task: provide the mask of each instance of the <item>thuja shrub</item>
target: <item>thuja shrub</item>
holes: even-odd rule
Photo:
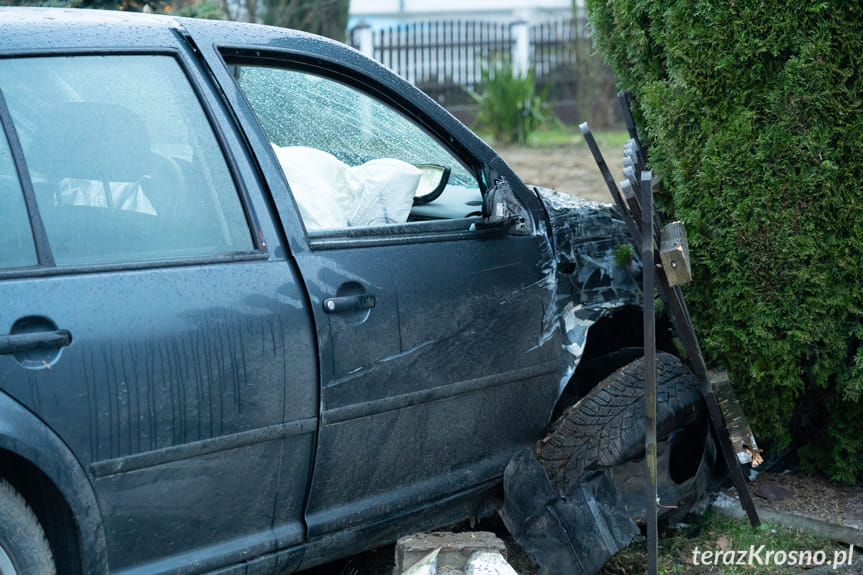
[[[621,85],[634,91],[643,136],[649,145],[651,167],[665,179],[665,207],[687,224],[695,280],[685,291],[708,360],[727,368],[758,436],[775,453],[789,446],[799,447],[802,464],[846,481],[863,480],[863,408],[860,397],[863,381],[863,67],[863,4],[856,1],[710,0],[587,0],[596,43],[620,79]]]

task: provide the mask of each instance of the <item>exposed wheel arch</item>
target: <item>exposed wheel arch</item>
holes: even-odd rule
[[[21,494],[8,482],[0,479],[0,571],[5,575],[28,575],[33,574],[56,575],[56,566],[49,543],[46,538],[41,522]]]
[[[574,372],[560,396],[551,415],[550,422],[556,420],[566,408],[574,404],[612,372],[643,355],[643,309],[637,306],[624,306],[605,312],[589,329],[585,340],[584,351]],[[657,350],[673,354],[677,353],[669,319],[665,316],[660,316],[657,320]]]
[[[582,361],[594,359],[624,348],[643,348],[643,309],[639,306],[630,305],[620,307],[609,311],[596,321],[589,329],[585,345]],[[677,352],[674,343],[670,320],[667,315],[662,314],[657,317],[656,330],[657,350],[674,354]]]
[[[84,575],[81,554],[79,538],[72,510],[59,490],[44,473],[29,461],[5,450],[0,452],[0,480],[5,480],[20,494],[35,514],[47,538],[56,565],[63,566],[64,575]]]
[[[549,435],[537,445],[537,454],[549,477],[561,493],[567,493],[592,471],[610,469],[627,480],[618,483],[619,495],[629,509],[637,516],[638,503],[643,502],[645,411],[643,396],[645,378],[643,360],[639,359],[628,363],[605,378],[578,403],[568,409],[552,424]],[[659,439],[660,491],[669,500],[662,503],[679,507],[681,514],[688,507],[698,504],[721,477],[722,470],[708,426],[706,411],[697,378],[675,357],[666,353],[657,353],[657,435]]]
[[[40,502],[38,496],[27,500],[34,510],[43,508],[54,509],[60,505],[57,500],[64,502],[72,518],[79,556],[80,573],[99,575],[108,573],[108,559],[106,541],[98,503],[90,481],[82,465],[71,451],[55,433],[32,413],[5,393],[0,392],[0,454],[7,459],[3,462],[22,466],[22,473],[35,470],[39,472],[29,477],[45,481],[44,485],[49,491],[53,489],[60,498]],[[15,476],[14,467],[5,464],[0,467],[0,475]],[[60,523],[54,523],[51,529],[60,528]],[[59,544],[61,554],[65,544]],[[24,482],[26,478],[14,480]]]

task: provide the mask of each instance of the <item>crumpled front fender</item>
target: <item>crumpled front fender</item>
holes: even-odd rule
[[[622,217],[615,206],[586,200],[545,188],[533,187],[545,209],[547,216],[545,224],[536,232],[546,234],[548,241],[548,251],[541,263],[552,295],[552,303],[547,310],[544,320],[544,337],[550,338],[557,329],[561,329],[564,350],[560,389],[561,394],[582,358],[589,328],[611,311],[643,304],[640,286],[641,264]]]

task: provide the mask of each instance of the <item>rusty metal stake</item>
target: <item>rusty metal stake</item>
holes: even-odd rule
[[[670,315],[691,364],[694,373],[701,383],[701,390],[707,409],[710,422],[716,432],[721,453],[730,473],[742,507],[746,512],[753,527],[757,527],[761,523],[747,486],[718,403],[708,378],[707,370],[697,337],[680,286],[670,286],[664,273],[651,267],[650,262],[661,267],[661,258],[655,251],[653,257],[643,262],[645,272],[654,270],[658,280],[659,294]],[[642,245],[643,239],[639,225],[620,193],[587,123],[583,122],[579,127],[600,170],[611,194],[622,215],[636,246]]]
[[[648,575],[656,575],[658,554],[657,497],[656,375],[655,299],[654,275],[651,264],[654,258],[652,192],[652,173],[644,170],[641,174],[640,184],[642,213],[642,260],[645,269],[642,275],[643,285],[643,320],[646,422],[645,445],[647,471],[649,478],[647,493],[647,539]]]

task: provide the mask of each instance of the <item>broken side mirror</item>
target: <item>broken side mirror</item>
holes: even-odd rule
[[[421,171],[421,175],[419,183],[413,199],[413,205],[417,206],[426,204],[438,198],[446,187],[451,173],[451,168],[432,164],[414,166]]]
[[[499,179],[495,184],[483,197],[483,226],[503,226],[510,235],[529,235],[532,231],[528,212],[514,194],[508,182],[504,179]]]

